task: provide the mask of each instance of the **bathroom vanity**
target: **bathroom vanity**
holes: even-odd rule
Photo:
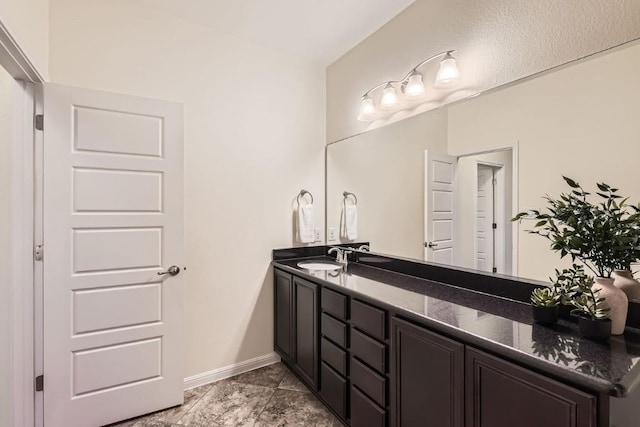
[[[635,427],[640,416],[640,332],[630,327],[624,336],[610,338],[609,343],[597,343],[579,338],[576,323],[564,318],[554,330],[532,324],[528,299],[531,289],[539,283],[415,261],[358,252],[344,270],[311,270],[298,267],[300,261],[331,262],[336,258],[326,256],[328,247],[274,250],[273,256],[275,317],[274,347],[284,363],[347,425],[355,427],[409,426],[524,427]]]

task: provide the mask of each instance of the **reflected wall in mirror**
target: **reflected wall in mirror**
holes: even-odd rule
[[[556,268],[568,264],[551,251],[546,240],[526,232],[533,224],[525,220],[521,225],[509,221],[516,212],[544,206],[543,195],[556,195],[566,190],[562,175],[570,176],[591,190],[597,182],[606,182],[616,187],[636,205],[640,200],[640,183],[637,163],[640,159],[640,79],[637,74],[640,64],[640,43],[632,43],[523,81],[432,111],[425,113],[331,144],[327,148],[327,228],[340,229],[344,190],[352,192],[358,197],[358,240],[371,241],[371,251],[408,258],[423,259],[465,267],[514,275],[546,281]]]

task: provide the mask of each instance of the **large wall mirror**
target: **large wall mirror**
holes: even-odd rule
[[[640,80],[640,43],[631,43],[566,65],[531,78],[328,145],[327,150],[327,243],[369,241],[373,252],[540,280],[545,280],[566,263],[550,250],[548,241],[526,232],[533,223],[513,223],[509,220],[519,211],[544,207],[544,194],[556,195],[567,189],[561,175],[572,177],[588,189],[595,189],[595,182],[606,182],[616,187],[634,203],[640,202]],[[356,203],[357,197],[357,230],[346,233],[344,207]]]

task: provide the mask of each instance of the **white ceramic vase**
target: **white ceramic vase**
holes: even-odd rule
[[[627,270],[615,270],[612,276],[614,279],[614,285],[623,291],[627,296],[629,300],[640,300],[640,282],[633,277],[631,271]]]
[[[625,293],[614,285],[614,278],[609,278],[597,277],[592,288],[601,290],[599,296],[606,299],[606,303],[610,309],[611,327],[611,331],[612,335],[620,335],[624,333],[628,309],[628,299]]]

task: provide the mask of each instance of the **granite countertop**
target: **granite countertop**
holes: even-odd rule
[[[640,332],[628,329],[624,336],[612,336],[608,342],[599,343],[579,338],[577,324],[562,319],[554,329],[533,324],[529,304],[502,298],[356,263],[350,263],[346,272],[334,271],[310,271],[296,266],[302,259],[272,261],[273,265],[303,277],[313,279],[333,288],[342,289],[355,296],[375,301],[380,305],[407,316],[433,329],[477,347],[499,354],[538,371],[596,392],[623,398],[640,383]],[[312,257],[303,261],[334,261],[327,257]]]

